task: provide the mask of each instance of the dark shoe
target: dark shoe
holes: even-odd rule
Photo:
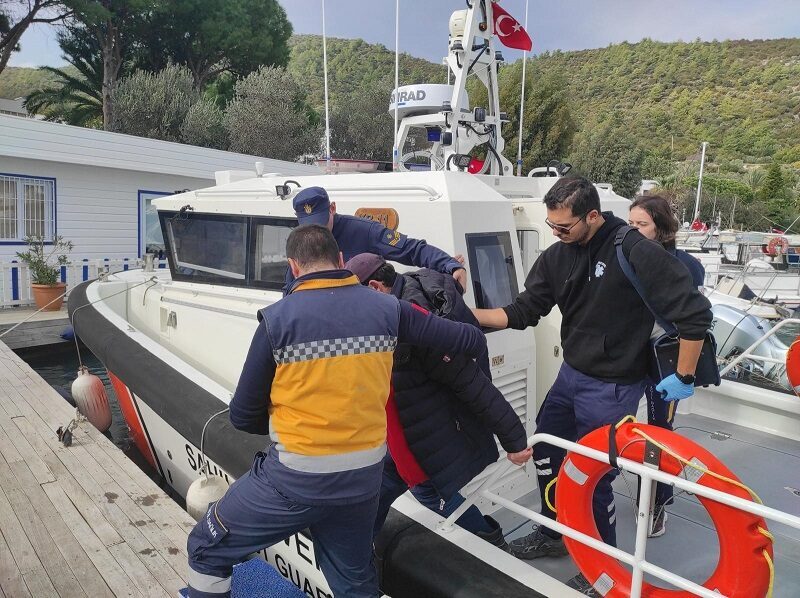
[[[558,557],[567,555],[567,550],[562,538],[556,539],[552,538],[543,532],[543,527],[534,524],[532,533],[522,538],[515,540],[510,543],[510,553],[518,558],[526,560],[531,560],[542,557]]]
[[[656,511],[654,515],[651,528],[648,537],[652,538],[659,537],[665,534],[666,528],[665,526],[668,515],[664,506],[657,506],[655,510]]]
[[[502,529],[497,521],[491,517],[485,515],[484,518],[488,524],[492,527],[492,530],[488,532],[477,532],[476,535],[480,538],[484,540],[506,552],[510,552],[509,546],[504,537]]]
[[[593,587],[583,575],[579,573],[579,574],[570,579],[566,584],[569,587],[576,590],[580,593],[591,597],[601,598],[601,595]]]

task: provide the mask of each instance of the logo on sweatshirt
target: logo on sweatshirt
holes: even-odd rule
[[[595,278],[599,278],[602,277],[606,268],[606,264],[604,262],[600,261],[596,263],[595,271],[594,274]]]

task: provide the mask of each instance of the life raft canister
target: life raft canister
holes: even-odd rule
[[[767,248],[767,253],[771,256],[783,255],[787,254],[789,246],[788,239],[782,236],[772,237],[768,243]]]
[[[703,497],[697,496],[713,521],[719,538],[720,553],[718,565],[710,577],[701,585],[731,598],[761,598],[767,594],[771,585],[772,542],[764,519]],[[556,486],[557,521],[601,540],[593,515],[592,499],[598,481],[611,470],[611,465],[570,452],[564,461]],[[692,441],[673,432],[655,426],[627,422],[616,429],[616,441],[620,457],[643,463],[646,441],[641,432],[697,466],[736,481],[736,476],[711,453]],[[564,536],[565,544],[581,572],[605,598],[621,598],[630,596],[632,576],[625,566],[612,557]],[[750,494],[743,488],[686,466],[662,450],[659,469],[675,476],[685,475],[691,480],[706,487],[722,491],[752,501]],[[580,439],[579,444],[609,453],[609,426],[603,426]],[[687,598],[694,595],[685,591],[662,588],[645,582],[642,586],[642,598]]]
[[[800,397],[800,336],[792,343],[786,355],[786,369],[787,377],[797,396]]]

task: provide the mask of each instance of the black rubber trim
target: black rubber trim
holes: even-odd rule
[[[383,528],[375,542],[382,591],[393,598],[507,598],[547,598],[547,596],[523,584],[440,536],[396,510],[391,509]]]

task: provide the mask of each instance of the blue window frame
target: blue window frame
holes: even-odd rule
[[[0,173],[0,244],[22,244],[27,236],[39,236],[51,242],[56,231],[56,178],[8,173]]]

